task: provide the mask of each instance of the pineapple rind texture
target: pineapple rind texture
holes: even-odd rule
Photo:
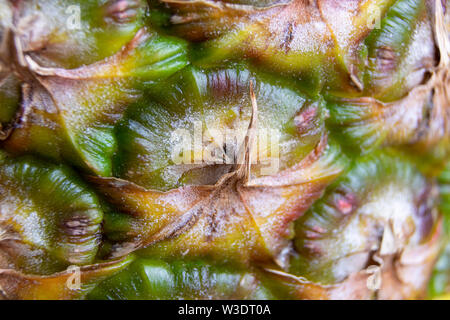
[[[450,288],[450,2],[438,0],[281,0],[86,0],[0,0],[0,299],[448,299]]]

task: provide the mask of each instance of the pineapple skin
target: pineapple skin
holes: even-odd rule
[[[0,0],[0,298],[13,299],[447,299],[450,292],[450,168],[448,160],[450,148],[450,2],[437,0],[315,0],[267,1],[245,0],[70,0]],[[180,131],[194,138],[183,151],[190,164],[176,163],[173,151]],[[235,140],[222,139],[220,135],[230,131],[238,134]],[[195,133],[204,138],[197,146]],[[232,151],[235,159],[223,160]],[[265,173],[276,163],[276,170]]]

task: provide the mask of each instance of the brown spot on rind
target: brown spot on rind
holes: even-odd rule
[[[339,212],[343,214],[343,215],[347,215],[353,212],[356,208],[356,198],[354,194],[352,193],[348,193],[346,194],[341,196],[336,200],[335,205]]]
[[[299,114],[295,116],[294,121],[294,123],[296,127],[298,132],[302,134],[307,132],[313,124],[313,120],[317,117],[318,113],[318,109],[317,107],[313,105],[305,110],[299,112]]]
[[[135,20],[137,16],[137,10],[139,7],[139,1],[135,0],[113,0],[108,2],[105,6],[105,15],[106,13],[105,19],[107,23],[109,19],[117,23],[122,24],[131,22]]]
[[[287,23],[284,34],[284,38],[280,46],[281,49],[285,51],[286,54],[289,53],[291,44],[294,38],[293,33],[293,28],[294,22],[291,21]]]
[[[381,68],[384,72],[388,72],[393,70],[397,67],[397,62],[396,55],[393,49],[387,46],[383,46],[378,49],[377,54],[377,61]]]
[[[66,234],[70,236],[84,236],[88,234],[88,228],[90,225],[90,221],[91,220],[86,217],[78,216],[74,216],[76,217],[71,217],[67,220],[63,222],[63,229]]]

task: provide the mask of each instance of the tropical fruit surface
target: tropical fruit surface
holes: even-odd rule
[[[443,0],[0,0],[0,298],[12,299],[448,299],[450,294],[450,1]]]

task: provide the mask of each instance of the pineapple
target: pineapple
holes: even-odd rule
[[[450,202],[450,38],[449,1],[436,0],[146,0],[0,0],[0,297],[6,299],[437,299],[450,295]]]

